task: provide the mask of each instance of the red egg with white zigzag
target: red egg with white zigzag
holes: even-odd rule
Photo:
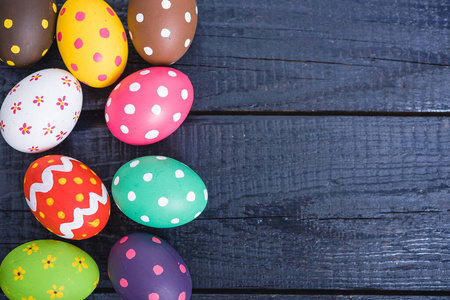
[[[89,167],[77,160],[70,157],[58,155],[51,155],[42,157],[31,163],[25,175],[24,182],[24,191],[27,204],[38,221],[51,232],[63,238],[78,240],[88,238],[98,234],[105,226],[110,216],[110,200],[107,190],[100,178]]]

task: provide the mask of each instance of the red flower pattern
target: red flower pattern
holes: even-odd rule
[[[75,112],[75,117],[74,115],[73,119],[76,123],[79,118],[80,112]]]
[[[59,135],[58,133],[57,137],[56,135],[57,141],[64,139],[62,138],[68,133],[66,132],[61,131]]]
[[[44,132],[45,131],[44,135],[46,135],[50,133],[51,135],[53,132],[53,128],[54,130],[55,126],[51,126],[51,125],[52,124],[48,123],[47,127],[43,128]]]
[[[37,98],[32,102],[35,104],[37,104],[37,106],[41,106],[39,105],[44,102],[43,97],[44,96],[39,97],[38,96],[34,97]]]
[[[34,80],[35,81],[36,81],[41,77],[43,76],[38,73],[37,74],[32,76],[30,80],[30,82]]]
[[[22,127],[18,129],[22,132],[23,135],[28,134],[30,134],[30,128],[31,130],[32,126],[27,126],[27,125],[25,122]]]
[[[80,84],[76,81],[74,83],[78,92],[81,92],[81,88]]]
[[[21,85],[19,84],[14,87],[12,89],[9,94],[10,95],[18,90],[16,89]]]
[[[1,120],[0,123],[0,128],[4,133],[4,129],[6,126],[3,122],[3,120]]]
[[[14,106],[10,108],[12,109],[10,110],[13,110],[13,114],[16,114],[16,112],[21,110],[20,106],[21,104],[21,102],[17,102],[19,103],[14,103]]]
[[[60,79],[62,80],[64,85],[67,84],[68,87],[70,87],[70,84],[71,80],[66,77],[68,76],[66,76],[63,78]]]
[[[31,152],[35,151],[39,151],[38,146],[32,146],[32,147],[27,149]]]
[[[60,109],[63,110],[65,106],[68,106],[68,104],[69,103],[65,102],[65,97],[64,95],[62,99],[60,98],[58,98],[58,102],[56,103],[59,107],[60,105]]]

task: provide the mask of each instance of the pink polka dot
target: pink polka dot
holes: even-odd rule
[[[115,61],[115,63],[117,67],[121,65],[122,61],[122,58],[120,56],[116,56]]]
[[[100,29],[99,33],[102,38],[109,38],[110,34],[109,30],[107,28],[104,28]]]
[[[103,58],[101,54],[97,52],[97,53],[94,54],[93,59],[95,62],[99,62],[103,60]]]
[[[78,71],[78,66],[76,64],[72,63],[71,66],[72,70],[74,71]]]
[[[61,41],[62,39],[62,33],[60,32],[59,31],[57,35],[58,41]]]
[[[136,253],[134,249],[129,249],[126,253],[126,257],[129,259],[133,259],[136,255]]]
[[[75,17],[77,21],[83,21],[85,18],[85,13],[83,12],[77,12]]]
[[[158,294],[156,293],[151,293],[150,295],[149,293],[148,299],[151,300],[159,300],[160,298]]]
[[[154,237],[153,236],[152,241],[156,243],[161,244],[161,242],[158,238]]]
[[[121,287],[126,288],[128,285],[128,281],[126,279],[122,278],[120,281],[120,283]]]
[[[187,293],[184,292],[180,293],[180,294],[178,298],[178,300],[185,300],[186,298],[186,294]]]
[[[122,36],[124,41],[126,42],[127,40],[126,33],[124,32],[122,32]]]
[[[66,9],[67,8],[62,8],[60,12],[60,16],[61,16],[65,13]]]
[[[98,80],[101,81],[105,81],[107,79],[107,75],[106,74],[102,74],[98,76]]]
[[[187,271],[185,266],[182,264],[180,264],[179,268],[182,273],[186,273],[186,271]]]
[[[81,38],[79,38],[75,41],[74,46],[76,49],[80,49],[83,45],[83,42]]]
[[[127,236],[123,237],[120,241],[120,244],[122,244],[127,241],[128,237],[129,236]]]
[[[157,275],[161,275],[164,271],[164,269],[159,265],[155,265],[153,268],[153,272]]]
[[[113,16],[115,15],[112,9],[108,7],[107,6],[107,10],[110,15]]]

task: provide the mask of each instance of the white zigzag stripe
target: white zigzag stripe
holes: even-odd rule
[[[49,191],[53,188],[53,176],[52,171],[68,172],[72,171],[73,165],[69,160],[77,161],[75,159],[63,156],[61,157],[62,165],[53,165],[49,167],[44,170],[41,177],[42,179],[42,183],[35,183],[31,185],[30,190],[30,199],[25,197],[27,204],[34,213],[36,211],[37,207],[36,193],[39,192],[45,193]]]
[[[89,203],[91,205],[87,208],[76,208],[74,211],[74,221],[70,223],[64,223],[60,225],[60,230],[63,235],[60,236],[65,238],[70,239],[74,237],[72,230],[80,228],[84,222],[83,216],[87,216],[95,214],[98,210],[98,202],[105,205],[108,200],[108,193],[103,183],[102,184],[102,196],[99,195],[93,192],[89,193]]]

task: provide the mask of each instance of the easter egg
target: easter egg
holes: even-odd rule
[[[169,65],[175,62],[181,58],[189,48],[192,43],[195,33],[197,24],[198,12],[197,5],[195,0],[150,0],[146,1],[136,0],[130,0],[128,5],[127,20],[130,38],[136,50],[141,57],[148,62],[155,65]]]
[[[115,290],[120,297],[124,300],[146,299],[155,300],[159,299],[190,300],[192,292],[192,284],[190,274],[186,264],[176,250],[168,243],[162,239],[154,235],[145,233],[134,233],[124,237],[113,245],[108,258],[108,274]]]
[[[68,243],[52,240],[35,240],[17,247],[8,254],[3,260],[0,266],[0,286],[5,295],[11,300],[52,299],[56,299],[77,300],[84,299],[92,293],[96,287],[99,281],[99,270],[96,263],[89,254],[79,248]]]
[[[150,227],[163,228],[176,227],[187,223],[198,217],[206,207],[208,196],[206,186],[200,177],[191,168],[176,160],[161,156],[145,156],[133,160],[123,165],[115,174],[112,186],[112,194],[116,204],[123,213],[136,222]]]
[[[38,221],[50,231],[61,237],[69,239],[86,239],[99,233],[105,226],[109,218],[110,210],[110,202],[108,193],[100,178],[87,166],[79,161],[69,157],[60,155],[51,155],[42,157],[31,163],[25,174],[24,183],[24,191],[27,204]]]
[[[28,76],[15,85],[7,95],[0,109],[0,132],[7,143],[16,150],[27,153],[36,153],[48,150],[63,142],[73,129],[77,122],[82,109],[83,97],[82,90],[78,81],[71,73],[60,69],[44,69]]]
[[[175,69],[167,67],[152,67],[133,73],[122,80],[111,93],[107,101],[105,109],[105,119],[108,127],[112,134],[120,140],[126,143],[136,145],[148,145],[159,141],[170,135],[180,126],[187,116],[192,106],[194,96],[193,87],[187,75]]]
[[[35,0],[31,1],[27,0],[0,0],[0,60],[10,66],[21,67],[26,67],[32,65],[41,59],[47,53],[53,42],[55,35],[55,27],[57,16],[57,9],[56,0]]]
[[[124,71],[128,57],[128,44],[126,34],[123,26],[119,18],[109,4],[102,0],[67,0],[61,8],[57,22],[56,33],[58,47],[62,58],[65,64],[71,73],[82,82],[92,87],[102,88],[110,85],[116,81]]]

